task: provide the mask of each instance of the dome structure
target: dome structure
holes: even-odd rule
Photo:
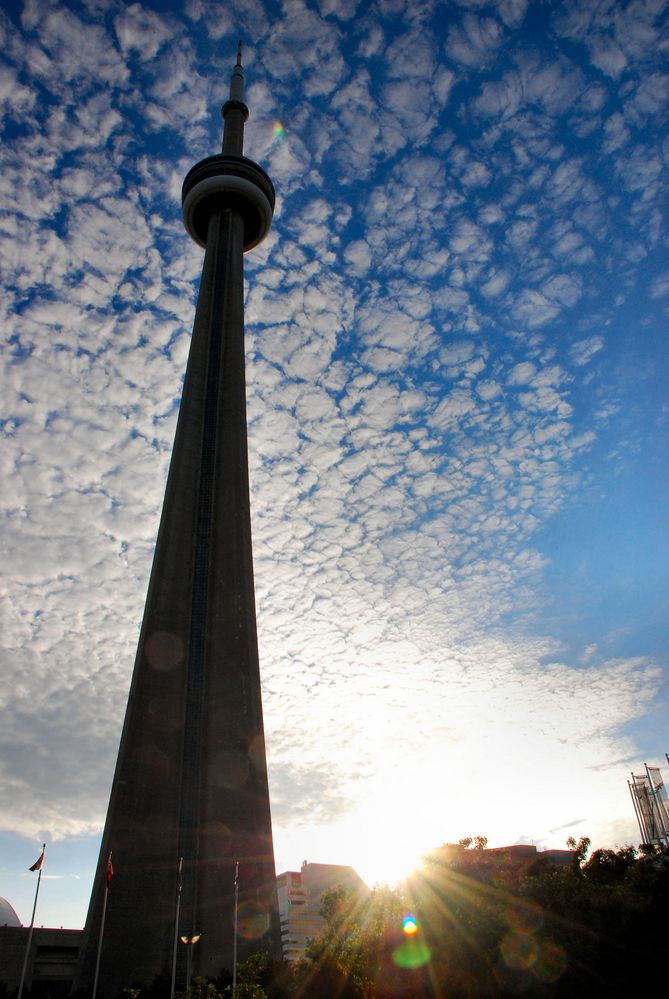
[[[0,926],[22,927],[22,924],[12,905],[4,898],[0,896]]]

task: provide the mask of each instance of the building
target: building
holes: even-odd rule
[[[299,872],[287,871],[277,876],[277,889],[281,931],[281,942],[283,957],[288,960],[297,960],[304,956],[309,942],[319,937],[326,926],[321,911],[323,896],[330,889],[342,887],[363,900],[369,897],[371,891],[351,866],[342,865],[316,864],[305,861]]]
[[[539,851],[535,844],[516,844],[499,847],[470,849],[459,844],[445,844],[433,850],[424,858],[427,862],[421,870],[434,866],[454,864],[462,869],[473,868],[512,872],[516,874],[525,873],[532,869],[549,866],[553,867],[568,866],[573,863],[573,854],[571,850],[553,849]]]
[[[31,999],[38,999],[42,996],[55,998],[68,996],[73,985],[82,930],[76,930],[35,927],[26,964],[26,987],[30,988]],[[9,993],[19,988],[28,942],[30,929],[22,925],[14,909],[6,899],[0,897],[0,981],[4,983]]]
[[[557,849],[549,849],[539,852],[535,844],[515,844],[508,846],[484,849],[481,855],[484,860],[493,865],[522,867],[531,866],[537,863],[553,866],[570,866],[573,862],[573,854],[571,850]]]
[[[124,725],[97,870],[85,929],[77,985],[88,990],[93,985],[101,924],[104,928],[98,993],[109,997],[133,982],[150,983],[156,974],[175,967],[177,989],[186,986],[187,965],[194,975],[217,975],[223,967],[231,969],[236,938],[239,960],[258,950],[281,953],[258,658],[250,524],[244,358],[243,254],[256,246],[270,230],[275,197],[271,180],[261,168],[243,155],[244,125],[249,112],[245,102],[240,46],[227,101],[223,107],[224,129],[222,152],[197,163],[184,180],[182,204],[187,233],[206,251],[174,447]],[[198,935],[197,947],[178,945],[178,938]],[[113,888],[108,896],[106,872],[113,856]]]

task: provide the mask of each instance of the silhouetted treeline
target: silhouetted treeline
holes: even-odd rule
[[[597,850],[587,859],[589,841],[584,838],[578,844],[571,840],[572,860],[566,866],[553,865],[539,855],[529,862],[518,863],[502,851],[468,850],[461,845],[445,846],[431,853],[422,869],[411,880],[408,891],[415,904],[415,914],[430,951],[430,971],[438,988],[419,994],[449,997],[501,996],[618,997],[629,999],[641,987],[656,981],[665,944],[669,901],[669,855],[648,851],[640,856],[631,846],[617,851]]]
[[[295,971],[293,995],[309,999],[429,999],[481,999],[485,997],[629,998],[662,976],[669,911],[669,854],[647,851],[639,855],[635,849],[597,850],[588,858],[589,840],[570,841],[571,857],[560,867],[538,854],[528,860],[515,858],[511,851],[485,850],[486,840],[481,837],[434,849],[401,891],[376,890],[362,907],[342,890],[325,897],[326,934],[311,946],[307,959]],[[401,920],[409,913],[415,918],[416,933],[403,933]]]

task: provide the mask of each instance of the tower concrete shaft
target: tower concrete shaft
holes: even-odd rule
[[[114,875],[106,911],[98,990],[110,999],[124,985],[151,981],[156,973],[171,969],[175,935],[202,935],[196,946],[178,944],[177,987],[185,985],[186,949],[192,952],[192,974],[216,975],[222,967],[233,968],[236,866],[239,862],[238,957],[261,949],[280,955],[274,864],[257,645],[251,540],[246,421],[243,293],[243,252],[261,241],[271,223],[275,192],[262,168],[243,156],[243,128],[248,112],[243,100],[240,54],[225,108],[224,152],[196,164],[184,181],[183,212],[187,230],[206,250],[178,424],[126,716],[84,940],[79,986],[92,986],[105,894],[105,875],[109,851],[113,852]],[[183,858],[183,875],[178,883],[179,858]]]

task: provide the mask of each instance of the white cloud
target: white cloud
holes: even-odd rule
[[[371,251],[368,243],[363,240],[356,240],[346,246],[344,253],[345,259],[348,265],[353,268],[354,273],[364,275],[369,269],[371,263],[372,257]]]
[[[507,272],[494,269],[481,285],[479,289],[484,296],[494,298],[503,293],[507,288],[511,279],[511,275]]]
[[[528,328],[533,329],[541,328],[556,318],[560,313],[560,307],[551,301],[541,292],[537,290],[527,289],[520,294],[516,299],[513,306],[513,313],[518,322],[525,324]]]
[[[651,292],[651,296],[654,298],[662,298],[669,295],[669,271],[666,272],[655,277],[652,283]]]
[[[602,336],[598,335],[592,335],[592,336],[574,343],[570,351],[573,363],[580,367],[588,363],[604,346],[604,340]]]
[[[340,32],[334,23],[323,20],[300,0],[289,0],[284,6],[284,17],[274,24],[263,49],[263,58],[275,77],[281,80],[291,79],[297,73],[302,75],[305,96],[313,97],[331,94],[343,80],[346,71],[339,44]]]
[[[321,12],[324,17],[333,16],[340,20],[347,21],[354,17],[359,6],[359,0],[319,0],[319,5]]]
[[[64,836],[99,830],[128,684],[173,434],[202,253],[187,243],[179,218],[180,180],[194,159],[214,152],[221,137],[215,106],[224,95],[239,25],[259,42],[245,49],[251,111],[246,149],[268,168],[279,193],[272,234],[246,261],[248,411],[258,614],[277,841],[289,853],[308,832],[310,856],[327,847],[354,850],[353,830],[394,827],[398,797],[424,828],[425,846],[486,826],[477,788],[491,780],[509,795],[522,760],[522,784],[551,785],[551,795],[534,794],[513,822],[556,846],[550,832],[575,813],[591,828],[624,822],[616,766],[595,775],[594,766],[638,752],[629,729],[647,712],[661,680],[652,663],[620,648],[608,662],[599,622],[582,621],[584,652],[565,622],[550,617],[551,559],[569,556],[546,543],[556,513],[613,487],[597,461],[604,421],[608,453],[645,447],[641,356],[632,390],[624,387],[624,370],[658,335],[657,315],[669,283],[649,249],[660,246],[665,155],[654,129],[667,97],[652,19],[644,7],[636,30],[627,7],[567,5],[550,13],[551,25],[576,44],[564,46],[547,30],[531,41],[524,28],[525,2],[463,3],[450,28],[430,18],[431,7],[389,3],[365,12],[354,3],[219,4],[190,0],[185,13],[160,14],[139,3],[114,10],[23,5],[23,33],[4,18],[0,95],[7,132],[2,148],[0,246],[5,285],[0,468],[5,486],[3,546],[8,584],[0,596],[12,690],[0,704],[6,752],[0,782],[13,807],[3,812],[4,827]],[[467,755],[462,828],[425,791]],[[496,836],[514,838],[517,829],[500,820]]]
[[[114,20],[115,31],[122,51],[127,55],[130,51],[143,61],[153,60],[163,44],[174,36],[178,29],[177,22],[170,23],[164,18],[151,11],[142,8],[139,3],[133,3],[127,7]]]
[[[622,49],[613,39],[603,36],[599,36],[592,39],[590,47],[593,64],[609,76],[617,79],[623,72],[627,65],[627,59]]]
[[[83,21],[72,12],[61,6],[50,8],[46,4],[25,9],[25,18],[31,29],[35,30],[44,49],[51,58],[42,62],[49,75],[48,82],[53,86],[60,79],[74,86],[82,77],[95,80],[111,86],[126,84],[129,73],[104,27],[90,19]]]
[[[452,59],[468,67],[480,67],[492,58],[502,43],[503,37],[503,31],[499,22],[489,17],[478,17],[472,14],[465,14],[459,26],[455,26],[451,29],[445,46],[447,55]]]

